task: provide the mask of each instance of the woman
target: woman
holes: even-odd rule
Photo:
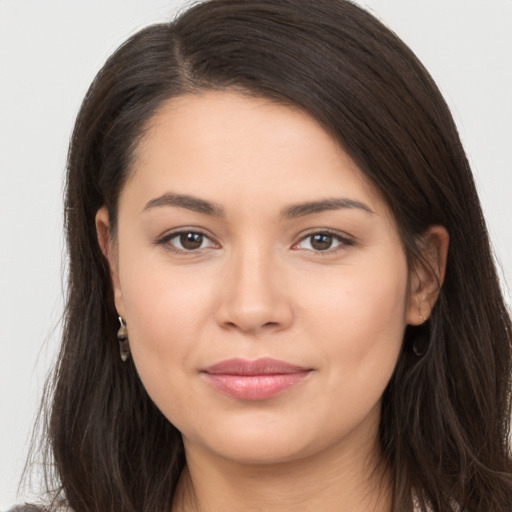
[[[508,440],[510,409],[511,327],[495,273],[485,227],[469,166],[448,110],[433,81],[408,48],[368,13],[344,0],[215,0],[192,7],[174,22],[150,27],[133,36],[111,57],[92,84],[77,120],[69,154],[66,213],[70,267],[67,312],[61,355],[52,390],[48,432],[54,465],[54,502],[78,511],[320,510],[325,511],[507,511],[512,503],[512,464]]]

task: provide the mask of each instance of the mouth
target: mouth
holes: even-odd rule
[[[224,394],[240,400],[253,401],[264,400],[275,396],[303,382],[311,374],[312,369],[295,365],[269,358],[263,358],[251,361],[240,358],[234,358],[217,363],[201,371],[208,384],[218,391]]]

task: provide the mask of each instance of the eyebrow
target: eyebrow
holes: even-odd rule
[[[281,212],[281,218],[290,219],[331,210],[350,209],[358,209],[371,214],[375,214],[367,205],[359,201],[347,198],[340,198],[337,197],[300,203],[287,206]],[[147,202],[143,210],[146,211],[156,207],[169,206],[182,208],[208,215],[220,217],[225,216],[225,211],[221,206],[212,202],[186,194],[177,194],[168,192]]]
[[[306,202],[288,206],[282,212],[281,216],[286,219],[290,219],[331,210],[350,209],[358,209],[371,214],[375,213],[365,204],[359,201],[347,198],[328,198],[317,201]]]
[[[224,209],[220,206],[213,203],[190,195],[182,194],[167,193],[151,200],[144,206],[144,211],[157,207],[166,206],[171,206],[183,208],[208,215],[217,216],[224,216]]]

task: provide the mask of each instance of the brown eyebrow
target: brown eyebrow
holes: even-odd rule
[[[143,210],[145,211],[155,207],[166,206],[173,206],[183,208],[208,215],[219,216],[224,216],[224,209],[220,206],[205,200],[197,198],[193,196],[182,194],[166,193],[147,202]]]
[[[349,209],[359,209],[371,214],[375,213],[365,204],[356,200],[345,198],[329,198],[322,200],[302,203],[288,206],[282,211],[281,216],[286,219],[294,218],[330,210]]]
[[[375,213],[368,206],[361,202],[356,200],[345,198],[330,198],[322,200],[306,202],[288,206],[281,211],[281,218],[289,219],[330,210],[347,209],[351,209],[356,208],[371,214]],[[217,204],[186,194],[166,193],[161,196],[150,200],[144,207],[144,211],[157,207],[166,206],[171,206],[183,208],[200,213],[221,217],[225,215],[223,208]]]

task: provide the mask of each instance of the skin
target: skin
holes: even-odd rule
[[[182,432],[187,459],[172,510],[390,511],[390,474],[380,462],[377,435],[381,397],[396,365],[406,324],[418,324],[428,317],[443,277],[448,241],[446,230],[435,225],[422,237],[425,255],[435,272],[420,268],[409,275],[405,254],[387,205],[349,157],[313,118],[300,110],[230,91],[180,96],[169,101],[154,116],[136,153],[130,176],[120,195],[118,233],[110,233],[106,208],[99,209],[96,220],[100,244],[110,264],[117,310],[126,321],[132,355],[144,387],[164,415]],[[304,380],[272,398],[253,401],[241,400],[218,392],[204,377],[203,368],[235,356],[251,360],[268,356],[311,370]],[[176,232],[203,233],[199,248],[186,250]],[[345,201],[302,210],[290,206],[335,198]],[[197,205],[188,196],[215,204],[214,211],[195,211]],[[328,232],[327,238],[312,239],[311,235]]]

